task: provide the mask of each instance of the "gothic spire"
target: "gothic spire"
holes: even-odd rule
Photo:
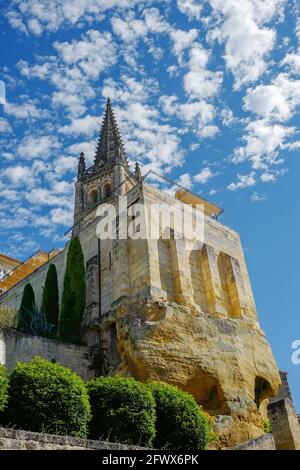
[[[107,98],[106,109],[97,145],[96,153],[94,162],[95,168],[99,168],[106,164],[111,164],[118,163],[128,165],[127,161],[124,146],[120,134],[114,113],[111,103],[110,98]]]
[[[82,180],[86,172],[86,166],[84,154],[85,153],[81,152],[78,164],[78,181]]]

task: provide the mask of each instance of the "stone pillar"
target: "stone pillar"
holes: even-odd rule
[[[125,179],[125,173],[124,168],[122,164],[118,164],[114,166],[113,175],[113,188],[118,195],[121,196],[125,194],[125,183],[123,183]]]
[[[124,296],[130,296],[130,275],[128,254],[128,250],[127,246],[128,240],[126,239],[117,239],[113,241],[113,250],[112,254],[113,260],[112,264],[113,276],[113,281],[114,299],[116,300]]]
[[[182,304],[193,302],[192,294],[191,281],[191,277],[188,254],[186,250],[186,243],[184,239],[180,239],[173,237],[175,238],[170,240],[170,249],[171,267],[174,281],[175,301]]]
[[[86,262],[86,291],[87,295],[86,300],[86,306],[83,321],[84,334],[84,338],[88,346],[93,347],[99,345],[100,343],[99,322],[100,324],[99,311],[99,282],[100,278],[99,273],[99,264],[98,255],[95,255]]]
[[[295,409],[290,399],[288,397],[268,404],[268,413],[271,425],[272,433],[274,437],[276,448],[278,450],[300,450],[300,427]]]
[[[202,252],[202,267],[203,279],[207,298],[208,308],[211,313],[215,313],[220,314],[223,316],[227,316],[226,308],[224,308],[222,287],[219,273],[218,269],[217,258],[214,248],[208,245],[204,245]]]
[[[234,258],[230,257],[230,261],[233,275],[233,289],[231,299],[232,306],[235,314],[237,317],[245,313],[246,307],[247,306],[246,293],[244,285],[243,278],[239,262]]]
[[[74,225],[78,223],[82,215],[84,208],[84,195],[83,184],[81,181],[77,181],[75,185],[75,195],[74,216]]]

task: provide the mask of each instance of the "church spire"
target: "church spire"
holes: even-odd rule
[[[106,109],[97,145],[96,153],[94,162],[95,168],[99,168],[104,165],[117,163],[122,164],[128,165],[127,161],[124,146],[120,134],[114,113],[111,103],[111,101],[108,97],[106,105]]]
[[[85,175],[86,171],[86,166],[84,154],[85,153],[81,152],[80,155],[78,166],[78,181],[82,180]]]

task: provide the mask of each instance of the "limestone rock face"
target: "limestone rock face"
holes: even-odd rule
[[[115,329],[115,345],[117,354],[112,371],[124,375],[131,375],[142,381],[158,380],[173,384],[192,394],[195,398],[211,415],[216,416],[216,424],[220,437],[217,447],[232,447],[238,443],[254,438],[263,433],[266,398],[275,394],[280,383],[280,377],[269,346],[262,331],[252,324],[240,319],[220,318],[175,304],[168,304],[148,301],[134,304],[123,304],[109,316],[103,326],[104,336],[109,334],[112,323]]]

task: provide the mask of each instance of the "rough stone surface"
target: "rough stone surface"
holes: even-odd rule
[[[268,404],[268,409],[272,431],[274,438],[277,451],[278,450],[300,450],[300,427],[295,409],[292,402],[288,397]]]
[[[260,436],[255,439],[248,441],[233,448],[232,450],[276,450],[274,439],[272,435],[273,434],[265,434],[261,436]]]
[[[66,436],[62,436],[24,431],[0,427],[0,450],[138,450],[143,448],[108,442],[88,440]]]
[[[40,356],[50,360],[54,360],[62,365],[70,368],[84,379],[87,380],[94,377],[94,371],[92,367],[92,357],[90,349],[88,347],[70,344],[52,340],[45,338],[24,333],[9,329],[0,330],[0,364],[5,364],[10,372],[17,362],[25,362],[29,361],[36,356]]]

